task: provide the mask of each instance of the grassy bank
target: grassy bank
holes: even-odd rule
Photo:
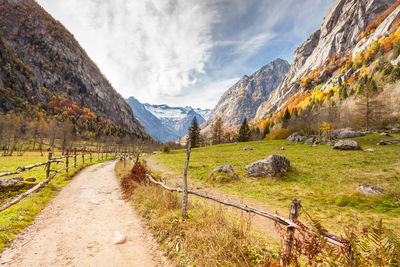
[[[312,217],[322,221],[324,225],[332,232],[342,234],[346,225],[362,226],[374,223],[382,219],[385,225],[400,234],[400,167],[400,145],[378,146],[377,142],[383,139],[400,139],[398,134],[390,138],[386,138],[376,134],[359,138],[355,138],[364,149],[373,148],[375,152],[353,151],[339,151],[325,145],[313,148],[305,144],[290,144],[286,140],[253,142],[234,144],[227,144],[193,149],[189,169],[189,185],[201,182],[202,186],[233,195],[243,196],[245,199],[268,204],[285,216],[291,199],[295,197],[302,200],[303,207]],[[244,166],[250,163],[264,158],[271,154],[278,154],[287,157],[291,162],[291,170],[282,177],[254,179],[248,176]],[[169,153],[161,153],[149,157],[148,160],[156,163],[171,172],[180,175],[182,171],[185,159],[185,150],[176,150]],[[227,183],[216,183],[207,178],[215,167],[226,164],[231,164],[240,179]],[[382,195],[371,197],[367,197],[356,191],[357,186],[364,183],[383,187],[387,190]],[[246,146],[254,149],[250,151],[243,151]],[[286,150],[279,150],[282,146]]]
[[[59,172],[52,181],[38,192],[27,197],[17,204],[0,213],[0,253],[16,236],[16,235],[33,222],[35,217],[56,194],[66,185],[70,182],[72,176],[73,176],[86,166],[99,163],[104,161],[98,160],[94,158],[92,163],[86,163],[75,168],[70,168],[68,178],[65,171]],[[47,161],[47,155],[41,157],[39,152],[27,152],[22,156],[0,157],[0,172],[4,172],[16,170],[18,167]],[[39,167],[17,175],[25,178],[30,177],[35,177],[39,182],[45,179],[45,171],[44,167]],[[0,205],[29,189],[31,187],[25,187],[20,189],[7,192],[0,192]],[[52,168],[58,169],[65,168],[64,164],[57,166],[55,163]]]
[[[189,217],[186,221],[182,219],[181,204],[181,197],[178,193],[164,192],[157,186],[135,184],[129,197],[140,216],[144,218],[163,250],[177,266],[262,266],[267,263],[278,262],[278,244],[269,241],[245,219],[226,212],[222,206],[191,196],[189,206]],[[132,164],[128,163],[125,168],[122,160],[116,163],[116,173],[120,180],[129,175]]]

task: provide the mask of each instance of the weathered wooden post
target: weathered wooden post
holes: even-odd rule
[[[66,172],[68,178],[69,161],[69,149],[67,149],[66,154]]]
[[[163,177],[163,182],[166,187],[166,177]],[[166,191],[163,187],[163,195],[165,198]]]
[[[186,158],[183,176],[183,185],[182,204],[182,208],[183,218],[187,218],[188,216],[187,212],[188,196],[188,192],[187,175],[187,171],[189,163],[191,150],[191,144],[190,139],[189,139],[186,152]]]
[[[83,166],[85,162],[85,156],[84,158],[85,152],[83,149],[82,154],[82,160],[83,164],[82,162]]]
[[[75,146],[74,151],[74,168],[78,167],[77,166],[77,151]]]
[[[90,150],[90,162],[92,162],[92,152]]]
[[[49,177],[51,168],[52,152],[50,151],[48,156],[48,160],[46,174],[46,179]]]
[[[283,266],[287,266],[290,264],[291,258],[291,253],[293,245],[295,231],[295,227],[289,226],[288,225],[286,234],[285,241],[281,263]],[[300,210],[301,206],[301,201],[294,198],[292,201],[290,209],[289,220],[293,222],[295,220],[299,217]]]

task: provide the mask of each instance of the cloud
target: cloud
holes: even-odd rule
[[[188,105],[206,107],[211,107],[216,104],[220,96],[244,74],[250,74],[277,57],[290,58],[295,47],[321,25],[323,16],[327,11],[333,0],[289,0],[285,1],[259,0],[138,0],[131,1],[121,0],[70,0],[66,1],[38,0],[41,5],[69,29],[112,84],[124,97],[134,96],[143,102],[176,105]]]

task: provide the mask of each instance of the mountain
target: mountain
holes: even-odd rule
[[[290,64],[286,61],[281,59],[276,59],[276,60],[266,65],[250,76],[244,76],[222,96],[207,121],[202,127],[207,132],[216,120],[220,117],[222,118],[224,128],[233,128],[238,127],[245,117],[246,118],[251,121],[256,115],[257,109],[260,104],[268,99],[269,94],[275,89],[277,88],[290,68]]]
[[[92,112],[110,122],[120,126],[140,136],[145,135],[144,129],[134,117],[131,108],[114,89],[70,32],[65,29],[63,25],[50,16],[44,9],[33,0],[0,0],[0,89],[0,98],[8,100],[0,104],[1,111],[10,112],[15,111],[27,102],[31,105],[39,105],[46,110],[48,103],[61,96],[74,102],[79,106],[87,108]]]
[[[163,124],[161,120],[155,116],[149,111],[147,110],[145,106],[133,97],[129,97],[126,101],[132,109],[134,115],[144,127],[147,133],[152,137],[158,141],[162,143],[169,141],[173,141],[178,140],[180,136],[172,129],[168,126]]]
[[[175,139],[169,141],[177,141],[181,137],[185,136],[192,121],[195,116],[199,124],[199,125],[205,122],[205,120],[200,113],[206,114],[210,111],[208,110],[197,109],[197,113],[192,107],[171,107],[167,105],[158,105],[144,104],[144,107],[162,122],[162,126],[167,129],[171,129],[179,137]]]
[[[316,75],[322,75],[321,78],[326,79],[332,75],[333,70],[324,70],[324,73],[318,72],[318,67],[329,65],[329,60],[333,58],[338,59],[352,54],[354,48],[365,29],[375,21],[397,1],[395,0],[336,0],[323,22],[321,27],[314,33],[300,46],[294,51],[294,59],[287,76],[284,80],[269,97],[268,100],[261,104],[257,112],[257,119],[262,119],[272,112],[279,110],[291,97],[308,89],[310,84],[301,84],[300,79],[305,78],[313,73]]]
[[[210,109],[206,109],[194,108],[194,110],[196,113],[200,115],[206,120],[210,117],[212,110]]]

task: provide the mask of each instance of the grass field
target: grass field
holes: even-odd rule
[[[98,163],[103,161],[97,159],[97,157],[93,157],[93,162],[78,166],[76,168],[70,168],[68,178],[65,171],[59,172],[52,181],[38,192],[29,196],[17,204],[0,213],[0,252],[15,238],[17,234],[21,232],[25,227],[32,223],[35,217],[51,199],[63,187],[69,183],[70,179],[69,177],[72,176],[78,172],[83,168],[89,165]],[[0,173],[15,170],[19,167],[46,161],[48,155],[40,156],[40,152],[27,152],[22,156],[0,157]],[[42,166],[14,176],[31,177],[35,177],[37,181],[41,181],[45,179],[45,167]],[[7,201],[12,199],[21,193],[29,189],[31,187],[25,187],[19,190],[6,192],[0,192],[0,205],[4,204]],[[52,164],[52,169],[61,169],[65,167],[64,163],[58,164],[60,165]],[[77,157],[77,161],[82,161],[81,157]],[[58,152],[54,157],[61,156]],[[73,162],[72,158],[69,163]]]
[[[229,194],[242,196],[246,199],[270,205],[282,215],[287,216],[289,206],[293,197],[301,199],[304,210],[314,218],[322,221],[323,225],[331,232],[341,234],[347,225],[361,226],[378,222],[381,218],[385,226],[400,235],[400,145],[378,146],[377,141],[384,139],[399,139],[400,135],[394,135],[390,138],[384,138],[378,134],[374,134],[359,138],[355,138],[363,149],[374,148],[375,152],[353,151],[343,151],[333,150],[330,146],[323,145],[313,148],[305,144],[291,144],[285,140],[253,142],[219,145],[210,147],[196,148],[192,150],[189,172],[190,179],[201,181],[203,186]],[[285,155],[291,162],[291,170],[282,177],[254,179],[248,176],[244,166],[250,163],[264,158],[271,154]],[[151,160],[178,175],[182,173],[185,157],[185,150],[176,150],[169,153],[159,153],[150,157]],[[215,167],[225,164],[231,164],[238,175],[239,180],[226,183],[216,183],[207,178]],[[381,196],[367,197],[356,191],[357,186],[364,183],[383,187],[387,190]],[[254,148],[250,151],[242,151],[245,146]],[[286,147],[280,151],[279,147]],[[304,216],[299,217],[304,220]]]

